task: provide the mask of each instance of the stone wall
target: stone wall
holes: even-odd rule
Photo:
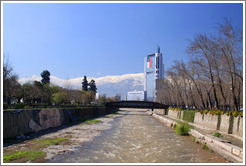
[[[72,109],[47,109],[29,110],[7,111],[3,111],[3,139],[8,138],[15,137],[19,135],[26,134],[32,132],[38,132],[38,131],[54,127],[56,127],[76,121],[85,120],[99,116],[101,116],[116,111],[116,110],[108,108],[107,109],[103,107],[86,107],[88,108]]]

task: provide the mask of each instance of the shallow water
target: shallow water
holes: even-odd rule
[[[116,117],[112,123],[112,128],[102,132],[100,136],[96,137],[91,141],[84,144],[78,150],[71,154],[60,155],[48,162],[63,163],[63,162],[70,163],[223,163],[228,162],[215,153],[202,149],[200,145],[194,143],[190,136],[181,136],[176,134],[172,128],[165,126],[148,114],[143,110],[129,109],[120,113],[123,116]]]

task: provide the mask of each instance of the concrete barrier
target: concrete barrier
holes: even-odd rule
[[[172,117],[173,118],[178,118],[178,111],[174,110],[169,110],[168,112],[168,116]]]
[[[194,121],[192,124],[200,126],[204,126],[206,128],[211,130],[215,130],[220,131],[224,133],[231,134],[237,138],[242,140],[243,138],[243,118],[239,116],[235,117],[226,115],[227,114],[221,115],[213,115],[209,113],[205,114],[201,114],[200,112],[196,112],[195,114]],[[171,118],[173,118],[177,120],[181,120],[183,119],[184,111],[168,110],[168,112],[167,116]],[[154,113],[160,115],[164,115],[164,109],[156,109],[155,108]]]
[[[237,136],[243,137],[243,118],[239,116],[235,117],[234,116],[233,129],[232,134],[239,135]]]
[[[165,114],[165,110],[163,109],[154,109],[154,113],[158,115],[164,115]]]
[[[69,109],[49,109],[29,110],[7,111],[3,111],[3,137],[4,139],[14,137],[32,132],[38,132],[45,129],[56,127],[73,122],[82,120],[86,120],[92,118],[100,116],[107,114],[112,113],[117,110],[114,109],[101,107],[85,107],[87,108]]]

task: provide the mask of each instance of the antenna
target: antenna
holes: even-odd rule
[[[160,53],[160,47],[161,46],[157,45],[157,52]]]

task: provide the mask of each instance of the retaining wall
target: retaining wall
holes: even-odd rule
[[[49,109],[27,110],[7,111],[3,111],[3,139],[8,138],[15,137],[19,135],[26,134],[32,132],[36,132],[53,127],[57,127],[62,125],[81,120],[86,120],[95,117],[104,115],[116,111],[115,109],[106,108],[102,107],[86,107],[88,108],[72,109]]]
[[[197,112],[196,114],[195,112],[194,123],[195,124],[214,130],[216,130],[230,134],[232,134],[242,139],[243,135],[243,118],[239,116],[235,117],[231,116],[227,116],[226,114],[222,115],[213,115],[208,113],[206,114],[202,114],[199,112]],[[183,113],[184,111],[169,110],[167,116],[176,119],[183,119]],[[160,111],[160,109],[158,109],[159,114],[160,113],[165,111]],[[164,115],[164,114],[165,113],[161,114]]]
[[[194,122],[196,124],[205,126],[214,130],[218,130],[218,117],[217,115],[213,115],[208,113],[206,114],[202,114],[198,112],[195,113]]]
[[[154,113],[158,115],[164,115],[165,114],[165,110],[163,109],[154,109]]]
[[[225,115],[221,115],[221,116],[220,131],[224,132],[229,133],[230,124],[230,120],[233,120],[231,119],[232,117],[233,116],[228,116],[224,114]]]

